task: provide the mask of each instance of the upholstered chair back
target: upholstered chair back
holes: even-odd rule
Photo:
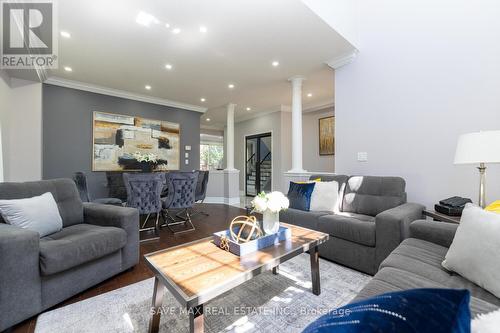
[[[348,180],[345,187],[341,211],[355,213],[372,216],[375,216],[381,212],[398,206],[402,204],[406,203],[407,198],[405,190],[405,179],[398,177],[355,176],[351,176]]]
[[[207,187],[209,176],[209,171],[198,171],[198,177],[195,196],[195,200],[197,201],[201,201],[205,199],[206,195]]]
[[[140,214],[147,214],[158,213],[162,210],[161,194],[165,181],[164,175],[160,173],[133,173],[135,174],[124,173],[123,175],[125,186],[127,190],[127,206],[138,209]]]
[[[73,225],[83,223],[83,204],[76,186],[73,180],[69,179],[54,179],[48,180],[17,183],[0,183],[0,199],[18,199],[29,198],[41,195],[47,192],[51,192],[57,204],[63,223],[63,227],[67,227]],[[3,221],[0,216],[0,220]]]
[[[88,191],[86,175],[82,172],[75,172],[73,175],[73,180],[75,183],[77,187],[82,202],[90,202],[91,200]]]
[[[168,172],[166,175],[166,183],[168,187],[168,197],[164,199],[164,208],[180,209],[189,208],[193,206],[195,202],[195,196],[199,173],[197,172]]]

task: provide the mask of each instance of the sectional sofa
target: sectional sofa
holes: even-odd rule
[[[380,264],[403,240],[409,236],[409,226],[412,221],[422,218],[424,206],[416,203],[407,203],[404,178],[395,177],[355,176],[339,175],[311,175],[310,180],[319,178],[323,181],[335,181],[339,182],[338,204],[335,211],[304,211],[290,208],[280,213],[280,221],[324,232],[330,234],[330,239],[320,247],[320,256],[341,264],[372,275],[376,273]]]
[[[417,220],[410,225],[410,238],[406,239],[381,263],[379,271],[357,296],[353,302],[388,292],[417,288],[443,288],[468,289],[471,294],[470,309],[473,316],[480,313],[487,313],[500,308],[500,299],[484,289],[456,273],[450,272],[443,268],[441,264],[453,240],[458,224],[421,220]]]

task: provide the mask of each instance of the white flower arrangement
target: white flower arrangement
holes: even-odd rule
[[[267,209],[273,213],[277,213],[288,208],[289,206],[289,201],[287,197],[282,193],[278,191],[275,191],[270,193],[261,192],[253,199],[252,204],[253,210],[260,213],[264,213]]]
[[[156,163],[158,159],[158,157],[156,154],[150,153],[145,153],[135,152],[134,154],[133,152],[133,156],[138,162],[143,163],[141,162],[152,163]]]

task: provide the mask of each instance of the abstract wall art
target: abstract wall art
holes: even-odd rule
[[[333,116],[322,118],[319,119],[319,155],[335,155],[335,137],[334,133],[335,125],[335,119],[336,118]]]
[[[164,170],[179,170],[180,164],[180,124],[158,120],[152,120],[139,117],[120,115],[94,111],[93,116],[93,152],[92,171],[115,171],[138,170],[142,167],[133,155],[149,154],[155,158],[157,162],[154,168]]]

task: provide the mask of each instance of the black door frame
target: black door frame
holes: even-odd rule
[[[264,133],[258,134],[253,135],[245,136],[245,196],[254,196],[254,194],[248,194],[247,185],[248,180],[247,175],[248,161],[249,157],[248,155],[247,144],[248,140],[257,139],[256,166],[255,189],[255,193],[257,194],[261,192],[260,183],[260,162],[261,158],[260,154],[261,138],[271,137],[272,141],[272,132],[268,132]],[[271,157],[273,153],[272,150],[272,143],[271,146]]]

